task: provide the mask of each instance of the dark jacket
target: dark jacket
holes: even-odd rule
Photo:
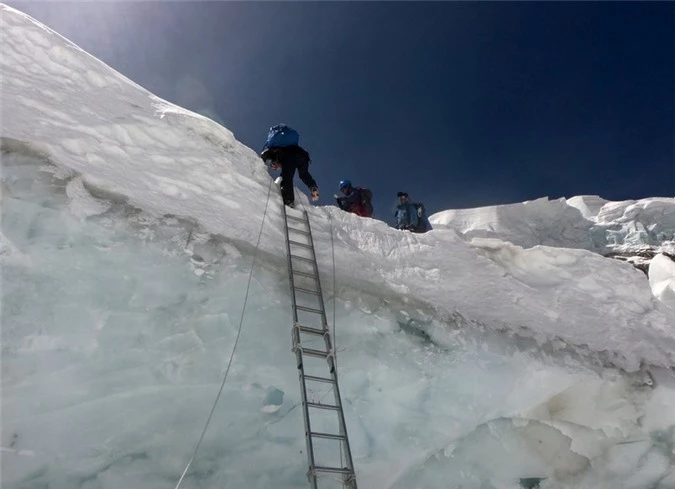
[[[337,203],[340,208],[345,211],[356,214],[362,217],[372,217],[373,211],[373,207],[371,202],[372,198],[372,192],[371,190],[359,187],[352,187],[351,193],[345,196],[336,198]]]
[[[309,153],[303,148],[297,145],[293,146],[290,146],[265,149],[261,154],[261,158],[267,162],[275,162],[282,166],[285,164],[292,164],[297,168],[301,166],[308,165],[311,161]]]
[[[281,191],[284,202],[288,204],[294,202],[293,179],[296,169],[301,180],[312,190],[318,189],[316,182],[310,174],[308,169],[311,161],[309,153],[301,147],[296,145],[276,148],[269,148],[264,150],[260,156],[270,166],[275,164],[281,166]]]
[[[397,209],[395,213],[396,222],[395,227],[398,229],[402,229],[413,230],[417,228],[419,219],[416,207],[411,202],[405,202],[407,203],[397,205]]]

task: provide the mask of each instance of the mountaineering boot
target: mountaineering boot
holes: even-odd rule
[[[317,187],[312,187],[311,190],[311,196],[313,201],[315,201],[319,199],[319,192]]]
[[[295,207],[295,203],[293,202],[284,202],[285,205],[291,208],[294,208]]]

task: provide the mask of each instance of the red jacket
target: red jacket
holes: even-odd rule
[[[372,197],[372,193],[369,189],[365,189],[360,187],[354,187],[349,195],[342,197],[338,197],[337,200],[338,206],[343,210],[364,217],[372,217],[373,209],[371,202]]]

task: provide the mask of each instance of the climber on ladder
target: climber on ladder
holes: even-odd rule
[[[293,313],[292,324],[292,350],[295,354],[300,383],[305,434],[309,467],[307,473],[310,489],[318,489],[319,478],[323,476],[338,476],[344,489],[357,489],[356,479],[339,389],[334,348],[327,321],[314,245],[308,213],[303,209],[300,216],[287,212],[287,207],[293,208],[295,203],[293,184],[294,173],[297,168],[301,179],[310,188],[314,202],[319,198],[318,188],[308,169],[310,158],[308,153],[298,145],[299,134],[286,125],[280,124],[270,128],[266,144],[260,156],[271,169],[282,170],[281,193],[284,202],[283,211],[289,275]],[[317,415],[318,411],[334,412],[337,417],[337,431],[329,432],[313,428],[312,417]],[[339,460],[317,460],[314,447],[319,439],[338,444]],[[333,402],[325,402],[308,397],[308,393],[320,385],[328,386],[333,394]],[[306,356],[326,360],[327,373],[307,371]],[[311,338],[323,338],[323,348],[309,347]]]
[[[328,327],[319,277],[319,273],[308,214],[304,209],[301,216],[287,214],[286,206],[282,206],[293,311],[292,334],[292,349],[295,353],[300,383],[307,452],[309,467],[307,473],[310,489],[318,489],[319,478],[323,476],[338,477],[343,489],[357,489],[356,478],[352,460],[338,383],[335,353]],[[276,126],[271,129],[267,145],[261,156],[278,167],[282,166],[282,196],[286,205],[293,208],[294,196],[292,180],[296,167],[304,182],[311,188],[313,201],[319,198],[316,184],[307,170],[309,154],[297,145],[297,134],[289,140],[294,144],[275,146],[274,134],[281,133]],[[223,391],[240,337],[255,263],[257,258],[268,208],[272,186],[270,181],[265,208],[250,270],[239,325],[228,363],[219,389],[192,454],[174,488],[180,489],[199,450]],[[314,443],[318,440],[327,440],[339,443],[339,463],[323,463],[315,458]],[[312,429],[309,411],[326,410],[337,413],[337,431]],[[306,373],[304,356],[325,359],[328,367],[328,375],[320,373],[316,375]],[[334,396],[333,403],[307,397],[311,387],[318,384],[330,386]],[[305,337],[323,338],[324,348],[310,348],[303,345]],[[318,325],[299,321],[299,312],[308,313],[319,321]],[[302,293],[317,300],[314,304],[299,304],[297,299]],[[294,222],[295,226],[289,226],[289,221]]]
[[[266,143],[260,155],[263,160],[273,170],[281,169],[281,192],[284,204],[292,208],[295,204],[293,181],[296,169],[302,181],[309,187],[313,201],[319,200],[318,186],[308,170],[311,159],[309,153],[303,148],[299,146],[299,134],[293,129],[283,124],[279,124],[270,128]]]

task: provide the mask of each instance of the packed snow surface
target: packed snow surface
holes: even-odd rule
[[[190,456],[229,358],[239,322],[249,270],[254,272],[240,343],[221,404],[185,487],[306,487],[304,443],[296,369],[290,349],[290,311],[281,204],[270,175],[254,151],[238,143],[231,132],[212,121],[157,98],[28,16],[2,5],[2,204],[2,483],[10,488],[172,488]],[[649,277],[629,265],[594,253],[604,246],[662,238],[673,229],[672,198],[613,204],[589,197],[499,206],[489,211],[506,218],[488,218],[483,211],[446,211],[431,217],[436,229],[422,236],[394,230],[382,222],[346,214],[330,206],[314,207],[295,189],[309,214],[327,302],[335,311],[341,387],[359,483],[362,488],[437,488],[448,479],[465,488],[605,488],[675,488],[673,440],[675,421],[675,309],[671,308],[673,271],[666,261],[653,260]],[[256,240],[262,231],[258,260],[251,269]]]
[[[68,42],[23,15],[5,8],[2,24],[6,35],[2,45],[3,79],[2,99],[4,114],[12,114],[11,123],[2,125],[6,146],[19,145],[78,175],[82,185],[95,197],[123,201],[152,214],[186,216],[206,230],[237,242],[255,243],[271,185],[271,178],[255,152],[237,142],[230,132],[209,119],[194,114],[155,97]],[[465,239],[454,231],[441,229],[420,236],[392,229],[382,222],[340,212],[334,207],[309,207],[321,263],[330,264],[331,252],[329,226],[333,224],[338,279],[422,302],[448,316],[458,312],[464,317],[495,328],[513,328],[544,340],[555,336],[571,344],[611,352],[618,364],[633,371],[641,361],[662,365],[675,364],[675,313],[653,297],[646,277],[629,265],[610,261],[584,250],[539,247],[527,248],[498,239]],[[260,248],[263,252],[282,257],[285,252],[280,204],[275,192]]]
[[[479,208],[442,211],[431,216],[430,220],[436,228],[454,229],[466,237],[488,237],[501,239],[528,248],[538,245],[587,249],[601,253],[638,251],[648,246],[662,247],[666,250],[675,249],[675,198],[652,198],[635,201],[610,202],[595,196],[577,196],[569,199],[550,200],[546,198],[521,203]]]
[[[670,258],[663,254],[658,254],[651,262],[649,268],[649,279],[654,295],[660,299],[664,303],[669,305],[675,310],[675,262]]]

